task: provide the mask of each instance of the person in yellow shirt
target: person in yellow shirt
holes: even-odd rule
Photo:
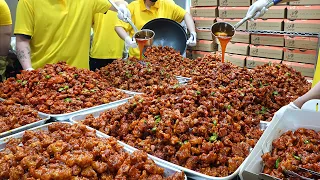
[[[90,70],[100,69],[108,64],[113,62],[113,60],[122,58],[124,46],[124,42],[116,33],[114,29],[116,23],[118,19],[116,18],[117,14],[114,12],[110,11],[105,14],[99,13],[95,14],[94,18],[93,29],[93,38],[91,47],[89,64],[90,66]]]
[[[196,34],[194,22],[191,15],[182,8],[171,1],[167,0],[137,0],[132,2],[128,6],[129,11],[132,15],[132,21],[138,29],[141,29],[145,24],[151,20],[158,18],[167,18],[175,21],[179,23],[185,20],[186,24],[191,36],[187,42],[189,46],[196,46]],[[124,40],[126,46],[131,47],[129,50],[129,55],[139,58],[139,50],[135,41],[132,37],[134,35],[134,31],[132,27],[127,23],[119,21],[116,25],[115,29],[119,36]],[[126,20],[120,19],[124,21]]]
[[[16,36],[16,48],[17,56],[22,66],[25,70],[42,67],[46,64],[51,63],[56,63],[60,61],[66,61],[69,65],[81,68],[89,68],[90,31],[94,14],[99,13],[106,13],[109,9],[115,11],[117,10],[113,7],[112,7],[108,0],[19,0],[17,8],[16,23],[14,33]],[[119,6],[118,17],[124,19],[124,17],[131,17],[130,13],[126,7],[127,3],[122,0],[114,2]]]
[[[11,35],[12,27],[12,23],[11,14],[9,8],[7,4],[4,0],[0,0],[0,81],[2,81],[6,78],[5,77],[6,68],[8,64],[7,57],[9,52]]]
[[[313,80],[313,87],[317,86],[316,85],[320,80],[320,47],[319,50],[317,51],[319,51],[317,63],[315,72]]]

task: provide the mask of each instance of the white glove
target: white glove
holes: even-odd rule
[[[118,8],[118,18],[123,21],[125,22],[129,22],[128,21],[127,19],[131,19],[131,14],[130,12],[124,4],[121,4]]]
[[[126,47],[137,48],[138,47],[136,42],[134,38],[133,40],[130,36],[127,36],[125,39],[125,43]]]
[[[275,115],[277,118],[281,118],[286,110],[289,109],[300,109],[300,108],[296,106],[293,102],[289,103],[288,105],[284,106],[278,110],[275,114]]]
[[[31,71],[35,69],[32,68],[31,68],[24,69],[27,71]]]
[[[262,16],[268,11],[267,6],[271,1],[272,3],[272,0],[260,0],[256,1],[253,5],[251,5],[246,15],[246,17],[251,17],[251,20],[254,20]]]
[[[197,43],[196,38],[197,40],[197,36],[196,32],[191,32],[190,34],[190,38],[188,39],[186,44],[189,46],[196,46]]]

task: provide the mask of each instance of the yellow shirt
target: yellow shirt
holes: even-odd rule
[[[99,13],[95,14],[94,18],[93,31],[94,31],[92,45],[90,55],[90,57],[98,59],[117,59],[122,58],[122,55],[124,47],[124,42],[118,35],[115,31],[114,29],[117,21],[118,20],[117,13],[112,11],[109,11],[109,12],[105,14]]]
[[[12,24],[11,13],[10,15],[10,10],[6,2],[4,1],[6,0],[0,0],[0,26],[2,26],[11,25]]]
[[[318,58],[316,70],[314,75],[312,87],[314,87],[320,80],[320,48],[319,51]]]
[[[94,14],[99,13],[106,13],[112,5],[106,0],[21,0],[18,2],[17,11],[16,24],[14,33],[28,35],[32,38],[30,43],[31,51],[31,59],[33,68],[37,68],[42,67],[46,64],[51,63],[56,63],[59,61],[66,61],[69,65],[78,67],[79,68],[89,68],[90,32]]]
[[[155,4],[155,5],[150,8],[150,10],[147,9],[144,3],[144,0],[138,0],[132,2],[128,5],[128,9],[130,10],[132,18],[133,23],[135,24],[138,29],[141,29],[145,24],[151,20],[158,18],[165,18],[173,20],[180,23],[184,18],[186,11],[182,8],[176,4],[172,3],[172,0],[158,0]],[[127,23],[121,22],[123,21],[118,20],[118,22],[116,26],[122,27],[128,32],[131,37],[134,35],[134,31],[132,27]],[[132,56],[139,57],[140,52],[138,48],[130,48],[129,51],[129,55]]]

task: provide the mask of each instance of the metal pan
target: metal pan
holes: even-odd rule
[[[155,161],[156,164],[161,167],[164,168],[164,176],[167,177],[177,172],[181,172],[180,170],[176,169],[166,165],[167,164],[158,163],[160,162]],[[14,138],[22,138],[25,131],[12,135],[5,138],[1,138],[0,141],[0,151],[1,151],[5,148],[6,144],[7,143],[9,139]],[[45,124],[41,126],[40,126],[30,129],[32,131],[44,130],[48,130],[48,126],[53,123],[47,123],[49,124]],[[96,135],[99,137],[104,138],[106,138],[105,134],[102,133],[98,131],[96,131]],[[130,149],[126,149],[126,147],[124,147],[124,150],[130,154],[132,154],[134,151]],[[69,124],[73,124],[75,123],[67,122],[60,122],[63,123]],[[187,178],[185,175],[185,180],[187,180]],[[93,129],[89,127],[88,127],[86,128]]]
[[[149,157],[155,161],[173,168],[178,169],[185,172],[188,177],[197,180],[230,180],[235,178],[239,173],[242,166],[246,161],[247,160],[243,161],[242,165],[240,165],[234,173],[226,177],[216,177],[210,176],[194,171],[178,165],[172,163],[161,159],[152,155],[148,154]],[[103,112],[107,110],[115,108],[123,104],[120,104],[112,106],[102,109],[98,111],[89,113],[85,113],[74,116],[70,118],[71,123],[76,123],[80,121],[85,119],[88,115],[92,115],[96,118],[97,117]],[[127,149],[129,149],[132,151],[138,150],[137,149],[123,142],[119,141],[117,141]],[[269,122],[262,122],[264,121],[260,122],[260,127],[263,131],[264,130],[269,126]],[[105,134],[101,132],[105,137],[109,137],[111,136]]]
[[[41,119],[41,120],[25,125],[14,129],[12,129],[8,131],[0,133],[0,138],[2,138],[19,132],[24,131],[28,129],[34,128],[35,127],[40,126],[46,123],[46,121],[50,119],[50,116],[46,115],[42,113],[38,112],[38,114]],[[4,99],[0,98],[0,101],[4,101]]]

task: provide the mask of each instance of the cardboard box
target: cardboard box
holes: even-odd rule
[[[209,52],[199,51],[192,51],[192,55],[193,59],[197,59],[199,56],[201,58],[205,56],[205,55],[209,55],[214,53],[213,52]]]
[[[234,25],[240,21],[242,20],[240,19],[225,19],[217,18],[216,21],[219,22],[226,22],[232,24],[230,25]],[[237,29],[239,30],[246,30],[247,28],[247,22],[246,22]]]
[[[297,1],[293,1],[289,2],[289,5],[320,5],[320,1],[318,0],[299,0]]]
[[[255,68],[256,66],[260,66],[271,62],[272,63],[278,63],[278,64],[282,61],[280,60],[270,59],[257,57],[253,57],[249,56],[248,58],[247,56],[246,63],[246,67],[249,68]]]
[[[219,0],[219,6],[250,6],[251,4],[251,0]]]
[[[217,44],[213,41],[203,40],[199,40],[198,42],[197,40],[197,44],[194,48],[193,46],[193,50],[197,50],[202,51],[212,52],[217,50]]]
[[[314,76],[315,69],[315,65],[311,64],[307,64],[294,62],[283,61],[283,65],[284,64],[290,67],[291,67],[302,74],[303,76],[312,77]]]
[[[193,7],[200,6],[217,6],[218,4],[218,0],[192,0],[191,2],[191,6],[195,6]]]
[[[215,39],[213,39],[212,35],[210,30],[206,29],[198,29],[196,30],[197,34],[197,39],[202,40],[214,40],[215,42]]]
[[[243,55],[248,55],[249,45],[250,44],[238,43],[234,43],[230,42],[230,44],[229,42],[226,49],[226,53],[229,53]],[[221,47],[219,43],[218,45],[218,51],[222,52],[221,51]]]
[[[320,31],[320,20],[285,20],[284,27],[284,31],[293,32],[297,32],[314,33],[319,33]]]
[[[261,45],[278,46],[283,47],[284,45],[284,35],[272,35],[256,34],[252,34],[251,37],[251,44],[257,45]]]
[[[277,6],[285,6],[289,4],[286,2],[280,2],[282,3],[278,3]],[[252,4],[256,2],[258,0],[252,0]]]
[[[190,12],[193,17],[217,17],[217,8],[215,7],[195,7],[190,9]]]
[[[198,28],[211,28],[211,27],[215,22],[215,18],[208,18],[198,17],[194,17],[195,25]]]
[[[262,57],[276,59],[282,59],[283,57],[283,48],[281,47],[267,46],[263,46],[259,45],[259,46],[254,45],[250,45],[250,56]]]
[[[317,50],[318,46],[318,38],[314,37],[309,37],[289,36],[285,36],[285,47],[295,48],[302,49],[306,49]]]
[[[248,7],[218,7],[219,15],[220,18],[241,18],[241,19],[246,16],[247,10],[248,12]]]
[[[246,66],[245,65],[246,58],[247,56],[238,55],[234,54],[227,53],[226,52],[225,57],[226,62],[230,62],[237,66],[242,67]]]
[[[320,6],[288,6],[287,10],[288,8],[287,18],[290,19],[296,20],[297,19],[320,19]]]
[[[270,7],[268,11],[260,18],[264,19],[278,19],[276,18],[281,19],[286,18],[286,6],[274,6]]]
[[[283,29],[283,19],[268,19],[266,20],[262,19],[258,19],[253,21],[248,21],[248,30],[253,30],[251,31],[260,30],[267,30],[278,31],[282,31]]]
[[[244,32],[242,32],[236,31],[235,35],[232,37],[231,42],[247,43],[248,45],[250,42],[250,33]]]
[[[299,62],[304,63],[315,64],[316,62],[317,54],[316,50],[302,50],[296,49],[292,50],[287,48],[284,48],[284,60],[294,62]]]

